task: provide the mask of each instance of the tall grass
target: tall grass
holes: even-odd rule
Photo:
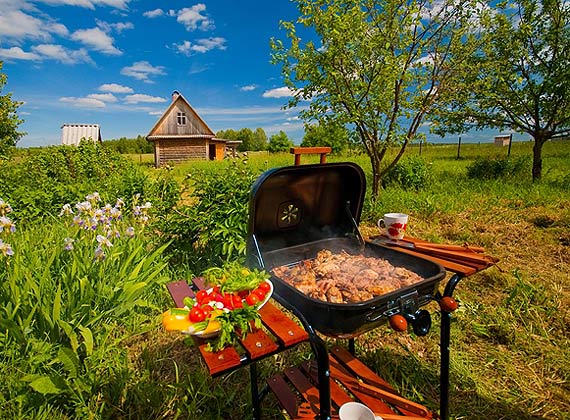
[[[76,242],[75,255],[64,250],[65,238],[79,235],[57,216],[18,226],[10,241],[16,254],[10,258],[0,257],[0,372],[4,380],[0,387],[0,418],[67,419],[73,418],[114,419],[235,419],[250,418],[249,374],[245,368],[212,380],[203,367],[199,355],[183,337],[161,331],[156,317],[171,304],[162,283],[189,275],[195,267],[165,266],[166,256],[153,239],[165,240],[163,233],[152,228],[130,241],[117,241],[102,260],[95,261],[96,235],[85,235],[86,242]],[[481,157],[503,158],[508,150],[489,144],[463,144],[457,159],[457,145],[423,145],[421,155],[433,173],[430,182],[418,191],[389,186],[373,201],[368,190],[360,227],[365,237],[378,233],[374,222],[387,211],[403,211],[410,214],[409,234],[439,242],[480,245],[500,260],[496,266],[461,281],[454,296],[461,302],[452,322],[450,411],[452,419],[486,420],[491,419],[570,420],[570,334],[568,327],[570,300],[570,142],[548,142],[544,148],[544,180],[533,184],[530,174],[514,179],[473,180],[467,177],[467,166]],[[428,305],[434,324],[426,338],[397,333],[383,326],[356,339],[357,355],[408,398],[438,410],[439,320],[436,304]],[[203,191],[210,191],[200,218],[191,221],[208,220],[208,210],[224,199],[216,195],[215,183],[208,183],[207,173],[223,179],[228,163],[203,161],[157,170],[144,166],[147,181],[169,174],[182,183],[189,173],[203,173]],[[298,350],[276,355],[258,364],[261,378],[311,356],[309,346],[301,345]],[[246,162],[249,174],[294,163],[292,154],[250,154]],[[264,419],[284,419],[274,400],[269,395],[263,402]],[[328,162],[354,161],[371,173],[367,156],[328,156]],[[532,145],[527,142],[513,143],[511,157],[529,156]],[[191,188],[176,209],[195,203]],[[185,227],[208,236],[208,229],[190,224]],[[302,164],[318,162],[319,156],[302,156]],[[419,156],[419,146],[408,149],[407,156]],[[241,226],[230,226],[231,230],[243,236]],[[191,242],[181,253],[195,252]],[[231,219],[244,223],[245,214]],[[236,184],[236,173],[227,182]],[[197,257],[188,255],[185,262]]]

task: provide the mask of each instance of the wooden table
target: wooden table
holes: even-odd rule
[[[282,302],[301,322],[301,326],[269,300],[260,311],[263,328],[256,329],[236,345],[215,353],[207,352],[204,340],[194,338],[211,377],[225,374],[249,365],[253,413],[253,419],[261,419],[260,402],[268,392],[272,391],[280,405],[292,419],[319,419],[323,420],[338,419],[338,407],[349,401],[357,401],[366,405],[386,420],[427,420],[438,417],[425,407],[403,398],[394,388],[354,356],[354,339],[349,340],[349,351],[337,345],[330,347],[295,308],[287,307],[287,302]],[[451,297],[460,280],[492,265],[496,261],[489,257],[482,258],[487,264],[476,261],[483,254],[475,251],[460,250],[455,252],[472,252],[480,256],[472,258],[473,263],[469,262],[469,255],[464,256],[467,260],[457,260],[456,255],[450,256],[440,252],[433,255],[422,254],[422,247],[430,246],[427,241],[414,240],[420,244],[417,249],[402,247],[399,251],[435,261],[454,274],[447,282],[443,293],[434,295],[434,300],[439,301],[444,297]],[[256,362],[266,357],[282,352],[304,342],[309,343],[315,357],[314,361],[304,363],[297,367],[292,367],[267,379],[267,386],[259,392]],[[440,419],[448,420],[450,333],[452,311],[440,304],[441,316],[440,337],[441,359],[440,382]],[[184,296],[194,297],[195,291],[205,288],[202,278],[192,280],[193,287],[183,280],[167,284],[167,288],[176,306],[182,307]]]
[[[272,355],[282,352],[308,340],[308,335],[306,331],[269,300],[260,310],[261,320],[264,328],[256,328],[235,346],[227,347],[215,353],[206,351],[206,342],[199,338],[193,337],[210,375],[214,377],[226,374],[235,370],[246,366],[250,367],[250,378],[253,410],[253,419],[261,419],[260,402],[266,392],[260,392],[258,388],[258,382],[256,362]],[[202,278],[197,278],[192,280],[193,288],[186,281],[182,280],[167,284],[167,288],[176,306],[184,307],[183,297],[194,297],[195,290],[206,289]]]

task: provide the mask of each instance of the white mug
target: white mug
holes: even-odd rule
[[[371,409],[363,404],[356,402],[347,402],[340,407],[339,412],[339,420],[384,420],[379,416],[375,416]]]
[[[408,215],[403,213],[388,213],[384,214],[383,218],[378,220],[377,224],[379,228],[384,230],[385,234],[389,239],[394,240],[400,240],[404,238],[405,231],[408,223]]]

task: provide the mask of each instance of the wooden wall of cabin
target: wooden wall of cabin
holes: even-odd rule
[[[155,167],[161,167],[171,162],[176,163],[194,159],[200,159],[204,160],[208,158],[207,141],[200,139],[189,139],[185,140],[179,139],[160,139],[154,141],[155,157]]]

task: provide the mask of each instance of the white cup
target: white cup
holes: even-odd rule
[[[405,232],[408,222],[408,215],[403,213],[386,213],[382,218],[378,220],[377,225],[379,228],[384,230],[385,234],[389,239],[394,240],[400,240],[404,238]]]
[[[375,415],[372,410],[363,404],[356,402],[347,402],[340,407],[339,412],[339,420],[382,420],[382,417]]]

